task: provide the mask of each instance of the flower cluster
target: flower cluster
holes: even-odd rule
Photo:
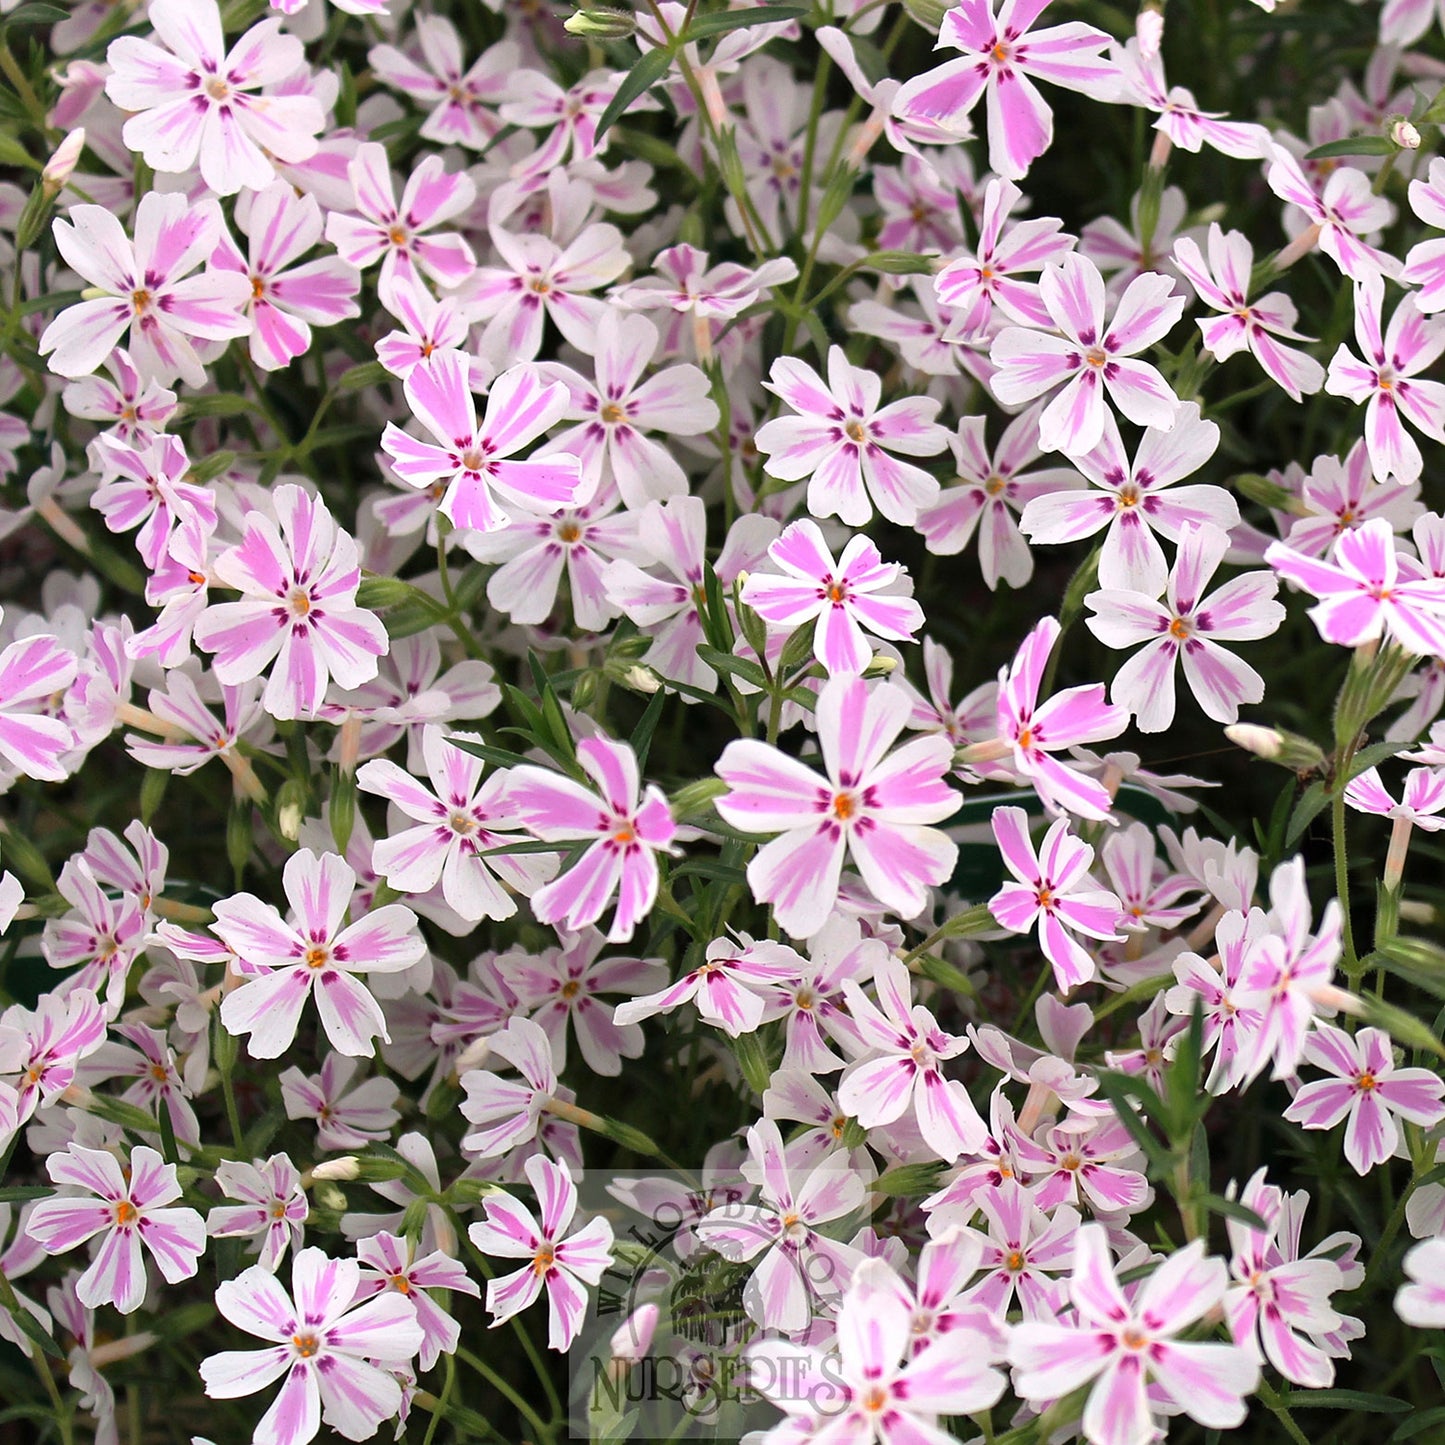
[[[1445,7],[1409,0],[1304,9],[1226,0],[1198,13],[1038,0],[643,0],[640,5],[182,0],[0,4],[0,709],[0,1307],[8,1417],[66,1445],[182,1437],[199,1445],[305,1445],[316,1437],[613,1441],[645,1426],[575,1391],[666,1359],[680,1375],[663,1439],[739,1392],[759,1445],[1149,1445],[1165,1437],[1362,1441],[1394,1413],[1402,1440],[1438,1431],[1445,1236],[1441,847],[1445,780]],[[637,1242],[636,1216],[667,1221],[670,1271]]]

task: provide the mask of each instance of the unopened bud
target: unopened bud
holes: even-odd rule
[[[354,1156],[347,1155],[336,1159],[322,1161],[311,1170],[312,1181],[350,1182],[356,1180],[360,1174],[360,1161]]]
[[[631,1365],[645,1358],[650,1348],[659,1317],[659,1307],[654,1303],[645,1303],[638,1307],[611,1336],[609,1343],[609,1352],[612,1363]]]
[[[1145,60],[1153,60],[1160,52],[1164,30],[1164,16],[1160,10],[1147,6],[1139,12],[1136,18],[1135,31],[1140,57]]]
[[[483,1067],[491,1052],[489,1040],[485,1037],[480,1037],[469,1044],[455,1060],[454,1071],[459,1079],[467,1073]]]
[[[898,666],[898,659],[882,653],[873,655],[863,674],[864,678],[880,678],[889,676]]]
[[[1403,119],[1396,122],[1390,131],[1390,137],[1396,146],[1404,150],[1417,150],[1421,144],[1421,135],[1417,128],[1408,120]]]
[[[650,695],[659,691],[662,685],[660,676],[650,668],[641,664],[635,664],[626,670],[621,680],[622,684],[634,691]]]
[[[68,133],[54,152],[42,171],[42,183],[47,193],[53,198],[69,180],[77,165],[85,145],[86,133],[83,128],[75,128]],[[1415,144],[1419,144],[1418,135]]]
[[[948,11],[951,7],[951,0],[903,0],[905,10],[909,17],[922,27],[937,35]]]
[[[1294,511],[1299,505],[1300,500],[1297,495],[1281,484],[1266,477],[1253,473],[1240,473],[1233,478],[1233,486],[1248,499],[1273,510],[1282,511]]]
[[[566,31],[576,37],[593,41],[612,41],[626,39],[635,32],[637,25],[636,17],[632,12],[608,7],[591,7],[578,10],[563,22]]]
[[[889,1170],[877,1180],[873,1187],[875,1192],[896,1197],[906,1197],[919,1196],[930,1193],[936,1188],[943,1166],[939,1162],[901,1165]]]
[[[1252,724],[1235,724],[1224,729],[1226,737],[1236,745],[1262,759],[1298,771],[1321,768],[1326,763],[1325,755],[1319,747],[1307,738],[1278,729]]]

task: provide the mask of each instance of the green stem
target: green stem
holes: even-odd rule
[[[70,1414],[67,1410],[45,1352],[35,1342],[29,1341],[30,1356],[36,1372],[44,1386],[54,1408],[56,1421],[62,1445],[73,1445],[73,1432]],[[19,1320],[23,1308],[7,1276],[0,1270],[0,1303],[13,1318]]]
[[[1276,1417],[1288,1436],[1298,1445],[1311,1445],[1311,1441],[1293,1419],[1288,1408],[1267,1380],[1261,1378],[1258,1391],[1262,1401]]]
[[[0,37],[0,69],[11,83],[30,117],[43,130],[48,131],[45,109],[16,60],[5,38]]]
[[[456,1382],[456,1374],[455,1357],[448,1353],[445,1357],[445,1381],[442,1392],[433,1411],[422,1445],[432,1445],[439,1425],[445,1413]]]
[[[1332,840],[1336,890],[1342,917],[1343,965],[1351,991],[1358,991],[1361,970],[1355,948],[1351,918],[1346,833],[1346,814],[1345,791],[1355,747],[1351,742],[1342,749],[1334,780],[1332,803]]]
[[[489,1383],[513,1405],[527,1422],[538,1437],[539,1441],[550,1441],[553,1437],[553,1431],[519,1393],[503,1378],[471,1352],[459,1346],[456,1353],[468,1366]]]

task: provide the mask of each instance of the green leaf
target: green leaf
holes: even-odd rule
[[[637,100],[664,77],[672,64],[673,54],[669,48],[659,47],[645,52],[628,73],[597,122],[595,136],[599,140],[606,132],[631,106]]]
[[[247,397],[225,393],[217,393],[189,398],[184,404],[182,421],[194,418],[231,416],[256,411],[256,404]]]
[[[1210,1193],[1194,1195],[1191,1201],[1200,1205],[1210,1212],[1235,1220],[1254,1230],[1264,1233],[1269,1233],[1269,1226],[1261,1216],[1238,1201]]]
[[[454,736],[448,739],[454,747],[480,758],[496,767],[508,768],[528,762],[523,755],[513,751],[492,746],[479,742],[461,739]]]
[[[1402,1441],[1415,1438],[1435,1426],[1445,1426],[1445,1404],[1419,1412],[1400,1425],[1390,1439],[1396,1441]]]
[[[718,671],[741,678],[760,690],[767,688],[768,680],[761,667],[756,662],[700,643],[697,650],[699,658]]]
[[[682,38],[683,42],[692,42],[746,27],[767,23],[779,23],[802,18],[808,14],[807,6],[780,4],[776,5],[762,4],[753,9],[722,11],[694,18],[687,28]]]
[[[1170,1156],[1164,1145],[1149,1130],[1146,1122],[1131,1105],[1130,1098],[1134,1086],[1140,1082],[1132,1077],[1115,1072],[1101,1071],[1099,1078],[1100,1089],[1112,1105],[1120,1122],[1143,1153],[1160,1172],[1167,1172],[1171,1166]],[[1154,1092],[1145,1084],[1144,1088],[1151,1096]]]
[[[46,1186],[28,1186],[15,1185],[11,1186],[0,1186],[0,1204],[22,1203],[53,1196],[54,1190]]]
[[[336,389],[341,392],[355,391],[397,379],[380,362],[372,361],[351,367],[341,375],[336,384]]]
[[[199,485],[203,485],[220,476],[232,468],[237,460],[237,453],[229,450],[219,450],[192,463],[188,479]]]
[[[1330,796],[1323,782],[1317,780],[1309,785],[1295,806],[1285,833],[1284,846],[1286,850],[1293,846],[1314,818],[1329,804]]]
[[[1385,1414],[1407,1413],[1414,1408],[1408,1401],[1394,1397],[1353,1390],[1333,1389],[1329,1390],[1293,1390],[1280,1393],[1279,1402],[1292,1409],[1310,1408],[1337,1409]]]
[[[645,768],[652,741],[664,706],[666,695],[663,691],[658,691],[650,700],[630,739],[637,761],[639,773]]]
[[[883,250],[869,254],[858,263],[860,269],[875,271],[891,275],[931,274],[934,266],[934,258],[914,253],[896,250]]]
[[[5,18],[5,26],[53,24],[69,19],[69,12],[56,6],[42,3],[34,3],[19,7]]]
[[[1306,153],[1305,159],[1314,160],[1341,157],[1390,155],[1401,149],[1388,137],[1376,135],[1361,135],[1324,143]]]

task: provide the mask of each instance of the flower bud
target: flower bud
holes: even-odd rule
[[[627,39],[635,32],[637,25],[636,17],[632,12],[613,8],[609,6],[583,8],[576,11],[563,22],[564,29],[570,34],[582,39],[601,42]]]
[[[482,1068],[491,1052],[489,1041],[486,1037],[480,1037],[471,1042],[455,1060],[454,1071],[459,1079],[467,1073]]]
[[[1162,11],[1147,4],[1136,16],[1135,33],[1141,58],[1151,60],[1159,54],[1164,31],[1164,16]]]
[[[316,1165],[311,1172],[312,1181],[350,1182],[358,1179],[360,1172],[360,1161],[354,1156],[347,1155],[336,1159],[326,1160]]]
[[[70,131],[64,138],[42,170],[42,182],[48,194],[53,197],[64,187],[75,170],[85,145],[86,135],[84,128],[77,128]],[[1420,144],[1417,136],[1416,145]]]
[[[1390,132],[1390,137],[1394,144],[1403,150],[1417,150],[1421,144],[1421,135],[1417,128],[1408,119],[1401,119],[1395,123]]]
[[[1325,764],[1326,759],[1321,749],[1309,739],[1279,729],[1252,724],[1235,724],[1224,729],[1226,737],[1238,746],[1260,758],[1297,771],[1320,768]]]
[[[650,1348],[659,1317],[659,1306],[654,1303],[646,1303],[639,1306],[612,1335],[609,1342],[609,1352],[612,1363],[630,1365],[638,1362],[646,1356]]]
[[[869,679],[888,677],[898,666],[898,659],[881,653],[874,654],[864,671],[863,676]]]
[[[629,668],[620,680],[623,685],[634,691],[650,695],[659,691],[662,685],[659,675],[650,668],[641,664],[635,664]]]
[[[948,11],[951,7],[951,0],[903,0],[905,10],[909,17],[926,30],[937,35]]]

